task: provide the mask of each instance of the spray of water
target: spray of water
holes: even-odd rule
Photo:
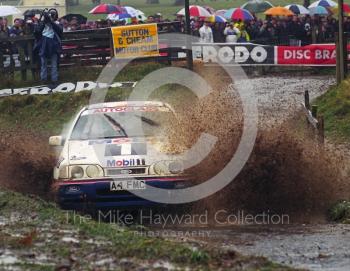
[[[348,182],[349,172],[346,167],[349,163],[344,156],[320,145],[306,128],[300,128],[300,120],[302,116],[297,113],[281,124],[268,125],[269,128],[261,128],[252,155],[243,170],[235,180],[223,190],[206,199],[199,202],[195,208],[201,208],[214,209],[218,208],[245,209],[253,212],[270,211],[276,213],[287,213],[306,218],[312,214],[324,214],[331,203],[348,195],[350,190]],[[241,103],[239,97],[235,91],[228,87],[231,83],[222,71],[214,68],[207,68],[200,65],[195,68],[215,88],[206,99],[200,100],[194,98],[183,100],[167,100],[167,96],[162,95],[162,100],[172,104],[176,112],[178,123],[171,123],[166,131],[169,140],[163,148],[165,152],[180,153],[183,149],[191,147],[202,132],[207,132],[217,137],[218,141],[208,157],[187,172],[198,182],[202,182],[213,176],[223,168],[235,152],[241,136],[243,119]],[[52,181],[52,171],[55,161],[53,152],[48,146],[46,137],[22,130],[1,131],[0,148],[0,185],[25,193],[35,193],[42,196],[47,195]]]

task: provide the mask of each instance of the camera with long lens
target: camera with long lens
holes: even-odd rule
[[[41,14],[40,19],[40,21],[43,21],[45,23],[50,23],[55,21],[56,19],[57,21],[58,14],[57,10],[53,8],[49,9],[44,9]]]

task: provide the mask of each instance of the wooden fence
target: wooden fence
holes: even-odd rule
[[[72,32],[64,32],[62,40],[63,52],[60,59],[60,67],[79,66],[104,65],[108,62],[111,56],[112,41],[110,28],[103,28],[101,29],[76,31]],[[15,71],[21,71],[22,80],[27,80],[27,71],[31,71],[34,78],[36,78],[39,65],[39,59],[33,53],[34,37],[32,35],[10,38],[0,38],[0,75],[13,77]],[[177,60],[177,53],[185,51],[181,48],[175,49],[161,48],[159,57],[143,59],[139,59],[139,61],[151,60],[154,61],[165,61],[169,62]],[[170,22],[168,23],[162,23],[158,24],[159,33],[167,33],[174,30],[174,25],[181,22]]]
[[[308,125],[312,125],[311,126],[315,131],[319,142],[323,144],[325,136],[324,131],[324,117],[322,116],[318,116],[318,109],[316,105],[312,105],[311,107],[310,103],[309,92],[305,90],[304,97],[304,103],[302,103],[303,108],[306,114],[306,118]]]

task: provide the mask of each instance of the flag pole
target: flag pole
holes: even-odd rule
[[[186,37],[186,45],[187,49],[186,51],[187,61],[187,65],[188,69],[193,70],[193,63],[192,46],[191,42],[188,37],[187,39]],[[185,31],[187,35],[191,35],[190,15],[190,7],[189,0],[185,0],[185,21],[186,25],[185,27],[186,31]]]

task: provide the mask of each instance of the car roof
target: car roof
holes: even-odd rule
[[[168,108],[172,111],[173,111],[172,107],[168,104],[163,102],[157,101],[121,101],[119,102],[110,102],[106,103],[92,104],[88,106],[85,108],[86,110],[93,109],[112,108],[117,107],[164,107]]]

